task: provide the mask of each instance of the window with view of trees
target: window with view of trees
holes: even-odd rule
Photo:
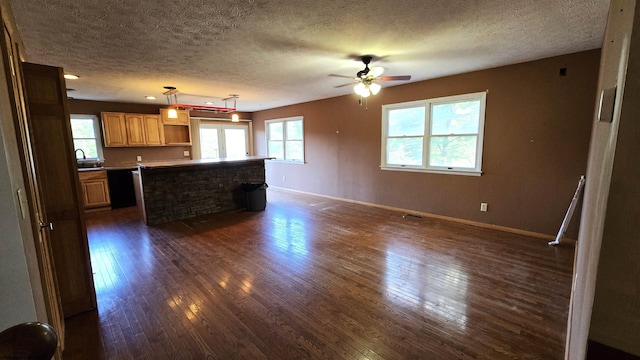
[[[268,120],[265,122],[267,141],[267,148],[268,156],[280,160],[296,162],[304,162],[304,145],[303,122],[303,117],[295,117],[283,119]]]
[[[74,150],[82,149],[87,159],[97,159],[102,158],[102,150],[100,136],[100,129],[97,117],[88,115],[71,115],[70,117],[72,134],[73,138]],[[78,158],[82,158],[82,154],[78,151],[75,156]]]
[[[481,165],[486,93],[482,92],[412,102],[384,105],[382,123],[382,155],[381,168],[388,170],[397,170],[481,174]]]

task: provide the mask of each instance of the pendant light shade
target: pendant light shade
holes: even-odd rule
[[[233,113],[232,116],[232,122],[239,122],[239,115],[237,113]]]
[[[169,108],[171,109],[168,109],[168,113],[167,114],[168,118],[175,119],[179,118],[178,117],[177,110],[173,108]]]

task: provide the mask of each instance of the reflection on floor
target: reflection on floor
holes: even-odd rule
[[[99,311],[68,319],[66,359],[225,359],[230,358],[265,359],[562,359],[571,280],[573,246],[548,247],[544,240],[431,219],[402,218],[402,213],[322,198],[269,189],[267,209],[263,212],[233,212],[152,227],[145,226],[133,207],[88,215],[87,224]]]

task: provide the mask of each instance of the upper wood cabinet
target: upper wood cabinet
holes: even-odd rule
[[[146,144],[150,146],[154,145],[159,146],[164,144],[164,133],[160,115],[156,114],[145,114],[143,117],[143,122],[144,132],[146,139]]]
[[[191,145],[190,120],[189,112],[185,110],[177,110],[178,114],[178,118],[168,118],[168,109],[165,108],[160,110],[160,115],[162,120],[165,145]]]
[[[160,114],[112,113],[114,112],[104,112],[101,113],[105,147],[125,147],[148,146],[154,146],[173,145],[165,143],[164,130]]]
[[[125,113],[125,120],[127,136],[127,144],[130,146],[145,146],[146,142],[144,134],[144,114],[133,114]]]
[[[104,142],[106,147],[128,146],[127,135],[125,120],[125,113],[102,112],[101,115],[103,128]]]
[[[163,124],[187,125],[190,123],[190,118],[188,110],[176,110],[179,118],[168,118],[168,113],[169,109],[165,108],[160,109],[160,113],[162,120]]]

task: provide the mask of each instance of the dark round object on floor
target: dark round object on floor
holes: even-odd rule
[[[54,354],[56,350],[58,342],[58,337],[53,327],[48,324],[39,322],[29,322],[13,326],[1,332],[0,333],[0,359],[35,359],[50,360]]]

